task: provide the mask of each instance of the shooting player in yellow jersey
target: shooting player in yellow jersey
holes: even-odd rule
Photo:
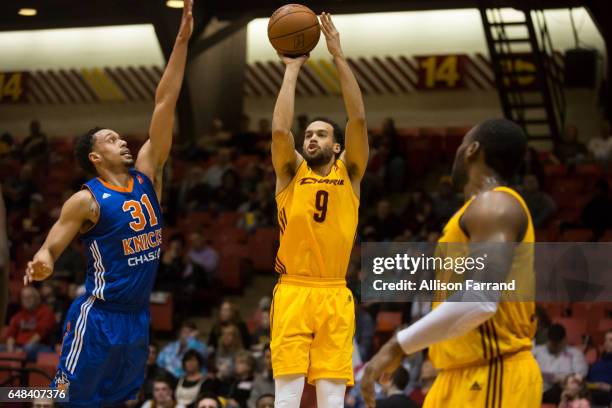
[[[539,368],[531,353],[531,343],[536,327],[534,301],[520,302],[499,301],[503,294],[493,292],[479,298],[480,294],[470,293],[469,302],[448,302],[434,303],[432,312],[400,332],[384,345],[367,365],[362,382],[362,392],[368,408],[375,407],[374,384],[382,374],[397,367],[403,355],[414,353],[429,347],[429,357],[440,372],[425,399],[424,408],[468,407],[497,408],[541,408],[542,380]],[[488,256],[484,274],[501,282],[513,273],[533,278],[533,254],[534,230],[529,211],[523,199],[513,190],[505,186],[516,174],[522,162],[527,145],[526,137],[522,129],[512,122],[502,119],[494,119],[478,124],[467,133],[458,149],[453,167],[453,181],[456,186],[463,187],[467,203],[448,221],[441,238],[439,248],[448,243],[469,244],[471,251],[486,249]],[[526,258],[519,261],[514,243],[522,243],[531,250]],[[483,255],[471,252],[474,256]]]
[[[272,124],[272,160],[276,175],[276,197],[280,230],[280,245],[274,267],[280,275],[274,294],[271,312],[271,346],[273,371],[275,379],[275,406],[284,408],[299,407],[305,379],[316,385],[318,408],[342,408],[346,386],[353,384],[352,356],[354,327],[354,306],[352,294],[346,286],[345,276],[355,236],[358,219],[360,183],[366,168],[369,151],[364,105],[358,84],[342,52],[338,33],[328,13],[321,14],[322,29],[337,70],[348,118],[344,140],[341,130],[327,119],[315,120],[306,128],[302,155],[296,151],[291,128],[293,121],[296,84],[300,69],[309,56],[293,58],[280,56],[286,67],[283,83],[275,106]]]

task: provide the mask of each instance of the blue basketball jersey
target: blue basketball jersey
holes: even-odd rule
[[[149,178],[141,172],[130,169],[131,179],[127,188],[110,185],[99,178],[90,179],[84,186],[91,192],[99,206],[99,221],[81,237],[87,252],[86,294],[102,301],[99,305],[120,309],[132,310],[148,306],[149,298],[154,282],[160,259],[162,236],[162,213],[153,184]]]

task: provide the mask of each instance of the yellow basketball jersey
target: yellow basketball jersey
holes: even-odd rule
[[[487,364],[495,358],[531,349],[533,337],[536,329],[535,302],[517,302],[501,301],[494,316],[477,328],[464,335],[432,345],[429,350],[430,357],[435,367],[439,369],[448,369]],[[456,212],[446,225],[439,241],[441,244],[452,243],[466,244],[470,241],[460,226],[460,219],[471,203],[471,198],[461,209]],[[523,245],[524,250],[519,255],[516,251],[510,275],[528,276],[535,280],[533,265],[533,245]],[[503,191],[515,197],[528,215],[528,226],[522,243],[529,244],[535,241],[534,229],[529,211],[522,197],[512,189],[505,187],[497,187],[494,191]],[[439,303],[434,302],[434,309]]]
[[[295,175],[288,186],[276,196],[280,234],[280,245],[275,263],[275,270],[279,273],[300,276],[329,279],[344,279],[355,237],[358,220],[359,199],[355,195],[345,163],[337,159],[329,174],[323,177],[312,171],[305,160],[299,166]]]

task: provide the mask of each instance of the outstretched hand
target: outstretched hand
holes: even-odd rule
[[[178,34],[178,38],[187,40],[192,36],[194,22],[193,21],[193,4],[194,0],[184,0],[183,12],[182,13],[181,23]]]
[[[308,60],[309,56],[309,54],[307,54],[295,57],[291,57],[278,53],[278,55],[282,62],[287,66],[296,66],[300,67]]]
[[[53,270],[53,261],[51,257],[39,252],[34,257],[32,261],[28,262],[23,280],[25,287],[34,281],[41,281],[46,279],[52,274]]]
[[[328,50],[332,56],[337,57],[342,57],[343,55],[340,42],[340,37],[339,33],[334,24],[329,13],[323,12],[320,17],[321,28],[326,40]]]

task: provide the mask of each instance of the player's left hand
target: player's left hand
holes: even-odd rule
[[[181,23],[178,34],[178,38],[187,40],[191,37],[193,30],[194,23],[193,18],[193,4],[194,0],[184,0],[184,4],[183,9]]]
[[[323,12],[320,17],[321,27],[323,33],[326,39],[327,46],[328,50],[332,56],[337,57],[342,57],[343,55],[340,42],[340,36],[333,22],[329,13]]]
[[[376,408],[376,403],[374,385],[386,373],[391,373],[395,371],[400,364],[404,353],[394,335],[366,365],[364,370],[364,374],[361,381],[361,392],[367,408]]]

